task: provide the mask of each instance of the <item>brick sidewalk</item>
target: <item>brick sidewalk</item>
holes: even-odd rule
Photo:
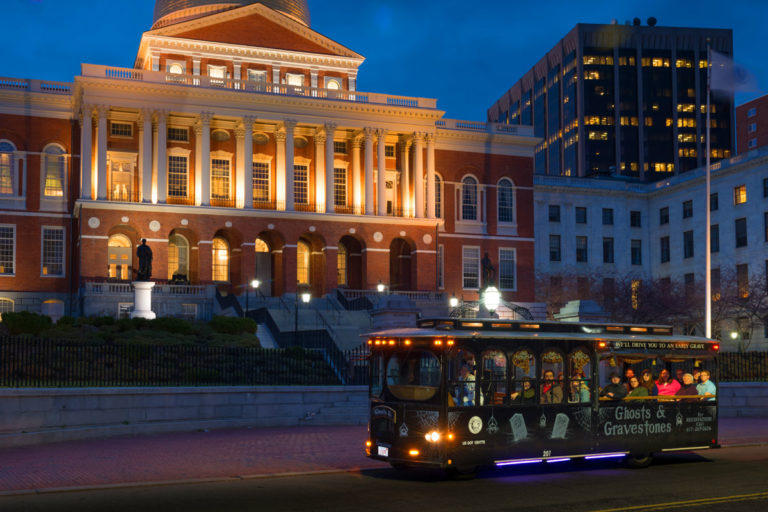
[[[152,436],[76,441],[27,447],[0,449],[0,494],[31,490],[108,486],[190,480],[201,480],[322,471],[337,471],[389,467],[385,464],[364,457],[364,445],[367,435],[366,427],[357,426],[332,427],[320,426],[284,428],[223,430],[207,432],[165,434]],[[722,446],[768,442],[768,418],[725,418],[720,420],[719,438]]]

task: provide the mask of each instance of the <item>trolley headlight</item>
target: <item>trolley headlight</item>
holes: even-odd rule
[[[440,433],[437,431],[434,431],[430,432],[425,435],[425,439],[429,442],[434,443],[439,442],[441,437]]]

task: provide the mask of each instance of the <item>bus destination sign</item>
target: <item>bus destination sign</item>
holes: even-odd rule
[[[651,350],[704,350],[707,348],[707,344],[700,342],[660,341],[613,341],[611,344],[612,348],[616,349]]]

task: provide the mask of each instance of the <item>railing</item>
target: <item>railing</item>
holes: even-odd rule
[[[166,284],[156,284],[151,294],[166,297],[196,297],[205,298],[213,296],[212,285],[188,285]],[[99,282],[85,281],[85,296],[102,295],[133,295],[133,287],[131,283],[127,282]]]
[[[464,130],[480,132],[504,134],[526,136],[533,136],[533,127],[525,125],[511,125],[500,123],[492,123],[447,119],[440,119],[435,123],[438,128],[456,130]]]
[[[46,81],[33,79],[23,79],[0,77],[0,89],[44,93],[51,94],[68,95],[72,93],[72,83]]]
[[[193,198],[189,197],[183,197],[167,196],[166,201],[167,204],[179,205],[194,206],[195,202]]]
[[[241,80],[203,76],[172,74],[160,71],[152,71],[83,64],[81,73],[86,77],[103,78],[154,83],[164,83],[212,89],[222,89],[254,93],[303,97],[359,103],[376,104],[410,108],[437,109],[437,100],[429,98],[417,98],[356,91],[336,90]]]
[[[723,352],[718,355],[718,369],[720,381],[768,381],[768,352]]]
[[[420,291],[401,291],[379,292],[376,290],[361,290],[339,289],[338,294],[344,297],[348,301],[364,297],[370,299],[378,299],[385,293],[396,295],[404,296],[413,301],[420,302],[445,302],[446,296],[444,292]]]
[[[367,350],[363,348],[345,352],[292,347],[287,349],[267,349],[247,347],[218,347],[199,345],[144,345],[136,342],[128,344],[108,342],[98,344],[16,337],[2,337],[0,341],[0,387],[63,387],[154,386],[283,385],[316,385],[367,384],[366,360]]]

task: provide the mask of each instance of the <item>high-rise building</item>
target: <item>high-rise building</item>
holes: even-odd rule
[[[0,312],[30,310],[52,314],[118,315],[131,310],[137,263],[136,247],[146,238],[153,251],[154,306],[157,314],[204,318],[215,312],[214,292],[242,297],[252,279],[260,279],[260,296],[282,296],[305,288],[316,298],[343,289],[354,298],[376,293],[378,284],[414,298],[439,296],[441,291],[474,300],[483,283],[482,262],[488,253],[504,298],[520,303],[533,301],[533,146],[532,128],[446,119],[436,100],[358,91],[355,82],[364,57],[312,29],[306,1],[157,0],[153,27],[142,35],[134,67],[84,65],[73,83],[4,78],[0,80]]]
[[[768,144],[768,95],[764,95],[736,107],[736,128],[737,150],[739,154],[743,153]]]
[[[728,29],[657,27],[653,18],[646,27],[636,18],[633,24],[578,24],[541,59],[488,110],[488,120],[515,125],[534,125],[534,135],[542,139],[535,151],[535,174],[587,177],[617,175],[654,181],[691,170],[704,164],[706,153],[706,118],[707,40],[714,51],[732,55],[732,31]],[[711,156],[715,160],[731,156],[733,148],[733,98],[713,95],[711,113]]]

